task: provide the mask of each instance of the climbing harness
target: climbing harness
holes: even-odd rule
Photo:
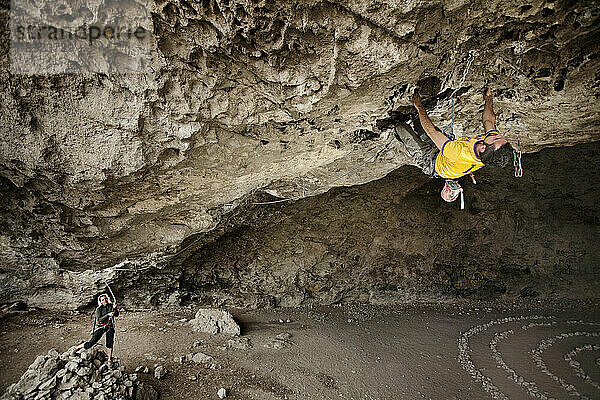
[[[455,114],[455,100],[454,96],[463,85],[469,70],[474,60],[475,56],[475,50],[469,50],[468,55],[469,57],[461,78],[456,88],[451,94],[449,98],[450,98],[452,104],[451,121],[450,125],[443,128],[442,133],[446,135],[450,140],[454,140],[455,138],[453,131],[454,118]]]
[[[523,176],[522,159],[521,160],[522,154],[520,144],[520,139],[518,133],[517,134],[517,149],[513,152],[514,156],[514,159],[513,164],[515,168],[515,172],[514,173],[515,177],[519,178]]]
[[[460,195],[461,203],[461,210],[465,209],[464,208],[464,197],[463,190],[460,184],[456,180],[446,179],[445,184],[441,192],[441,196],[444,201],[449,202],[454,202]]]

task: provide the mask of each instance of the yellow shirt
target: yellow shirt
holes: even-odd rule
[[[474,146],[477,141],[484,140],[485,135],[473,137],[462,137],[451,141],[449,140],[444,144],[436,159],[435,166],[435,170],[437,174],[444,178],[457,178],[482,168],[484,165],[475,153]]]

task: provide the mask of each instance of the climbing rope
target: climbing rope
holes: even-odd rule
[[[112,267],[111,269],[114,271],[133,271],[138,272],[144,270],[150,269],[150,266],[144,266],[146,267],[128,268],[120,268]]]
[[[393,138],[375,154],[364,161],[359,165],[351,170],[347,172],[330,182],[322,186],[318,187],[304,196],[305,197],[310,196],[318,192],[318,191],[331,185],[354,172],[361,168],[369,162],[375,159],[386,150],[387,150],[394,140]],[[249,203],[255,205],[264,205],[275,204],[294,200],[298,200],[300,198],[286,198],[278,200],[265,202],[255,202]]]
[[[118,365],[120,366],[124,366],[122,362],[120,357],[116,356],[121,354],[121,349],[119,339],[117,333],[117,329],[114,317],[114,315],[110,318],[113,326],[114,332],[114,338],[116,346],[113,346],[116,348],[112,351],[116,350],[118,351],[114,352],[113,357],[118,360]],[[112,297],[113,305],[113,310],[116,303],[116,297],[107,282],[106,285]]]
[[[452,105],[451,112],[451,124],[443,128],[442,133],[447,136],[450,140],[454,140],[455,136],[453,130],[455,115],[455,95],[462,87],[475,57],[475,50],[469,50],[467,62],[461,78],[458,84],[449,97]],[[450,181],[454,183],[448,186],[449,182],[448,179],[444,188],[442,191],[442,198],[447,201],[454,201],[459,194],[460,198],[460,209],[464,210],[465,206],[464,195],[464,189],[455,181]],[[456,192],[449,199],[445,198],[445,194],[451,187]],[[473,184],[476,184],[476,180],[472,172],[470,174]]]
[[[455,137],[453,132],[453,128],[455,113],[455,100],[454,96],[460,89],[464,83],[467,75],[474,60],[475,56],[475,50],[468,50],[468,57],[469,57],[461,78],[456,88],[451,94],[449,98],[450,98],[452,104],[451,123],[447,126],[443,128],[442,133],[446,135],[449,139],[453,140]]]
[[[451,98],[452,106],[451,121],[450,125],[447,126],[443,128],[442,133],[446,136],[451,140],[452,140],[456,139],[453,133],[454,115],[455,111],[455,103],[454,98]]]
[[[92,326],[91,335],[93,335],[95,330],[96,330],[96,325],[95,308],[94,310],[90,316],[92,321]]]

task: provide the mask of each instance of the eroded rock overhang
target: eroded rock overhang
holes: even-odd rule
[[[329,190],[333,186],[350,186],[378,179],[410,161],[398,145],[329,187],[328,183],[355,168],[385,146],[390,138],[388,118],[410,109],[410,91],[420,85],[432,115],[439,127],[451,122],[449,95],[457,89],[455,132],[464,136],[480,132],[481,90],[487,84],[494,88],[499,127],[511,141],[518,136],[525,152],[598,140],[598,8],[594,1],[568,2],[488,2],[484,6],[455,1],[384,4],[372,1],[330,2],[206,1],[195,3],[173,1],[154,3],[152,13],[160,67],[153,75],[83,75],[24,76],[8,73],[8,52],[2,55],[0,128],[4,137],[0,145],[3,193],[2,266],[7,279],[39,277],[39,272],[50,273],[44,287],[62,287],[52,276],[103,268],[153,252],[173,254],[222,224],[224,218],[246,202],[283,197],[300,198]],[[472,51],[475,57],[461,88],[459,83]],[[19,292],[23,287],[10,284],[5,293]],[[2,8],[3,22],[10,10]]]

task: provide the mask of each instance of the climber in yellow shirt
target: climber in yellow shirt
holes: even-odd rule
[[[493,96],[490,88],[487,88],[484,95],[484,107],[482,118],[485,134],[473,137],[463,137],[456,139],[451,139],[434,126],[425,109],[417,92],[412,96],[413,104],[417,111],[420,119],[413,121],[415,129],[405,122],[398,122],[395,127],[396,137],[407,146],[407,133],[417,146],[417,154],[413,158],[425,173],[431,176],[445,178],[450,189],[447,198],[442,191],[442,197],[447,201],[454,201],[458,194],[451,187],[461,187],[452,180],[473,172],[485,166],[494,166],[505,167],[513,158],[514,149],[495,127],[496,117],[493,110]],[[425,134],[427,138],[422,139],[420,134]]]

